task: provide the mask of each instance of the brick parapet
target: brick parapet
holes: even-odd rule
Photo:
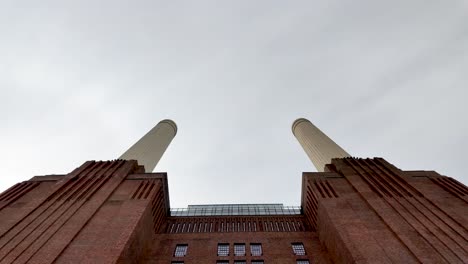
[[[195,217],[169,217],[167,220],[167,225],[165,229],[161,230],[164,233],[226,233],[249,232],[299,232],[310,231],[310,227],[307,223],[302,215],[276,215],[272,216],[217,216]]]

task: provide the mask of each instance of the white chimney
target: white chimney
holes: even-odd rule
[[[299,142],[311,161],[319,172],[323,172],[326,164],[329,164],[333,158],[340,158],[349,157],[350,155],[326,135],[315,126],[308,120],[304,118],[298,118],[292,125],[292,132]]]
[[[175,136],[177,132],[177,126],[175,122],[171,120],[166,119],[161,121],[131,147],[125,153],[121,155],[119,159],[132,160],[137,160],[139,165],[143,165],[146,172],[152,172],[159,161],[172,140]]]

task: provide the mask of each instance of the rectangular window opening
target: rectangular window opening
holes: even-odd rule
[[[292,243],[292,248],[295,255],[300,255],[298,256],[306,255],[305,249],[303,243],[299,242],[295,243]]]
[[[187,244],[179,244],[175,246],[177,247],[176,248],[174,253],[174,257],[182,257],[186,256],[187,252],[188,246]]]
[[[262,251],[262,245],[259,243],[253,243],[249,245],[251,246],[250,247],[251,255],[254,256],[262,256],[263,252]]]
[[[241,243],[243,244],[238,243],[236,244],[234,244],[234,256],[245,256],[246,252],[245,244]]]
[[[218,246],[218,256],[229,256],[229,244],[227,243],[219,243]]]

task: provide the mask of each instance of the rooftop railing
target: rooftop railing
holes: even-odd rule
[[[301,206],[284,206],[281,204],[217,204],[215,205],[189,205],[188,208],[170,208],[170,216],[253,216],[258,215],[262,216],[269,215],[301,215]]]

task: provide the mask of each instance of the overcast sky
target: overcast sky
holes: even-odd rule
[[[171,118],[179,125],[178,133],[155,171],[168,171],[171,207],[184,207],[189,204],[218,203],[283,203],[287,205],[300,205],[301,172],[316,170],[291,133],[291,124],[297,117],[306,117],[355,157],[383,157],[400,168],[411,170],[434,170],[468,184],[466,151],[468,147],[468,1],[254,1],[0,1],[0,191],[36,175],[67,173],[88,160],[105,160],[117,158],[161,119]]]

